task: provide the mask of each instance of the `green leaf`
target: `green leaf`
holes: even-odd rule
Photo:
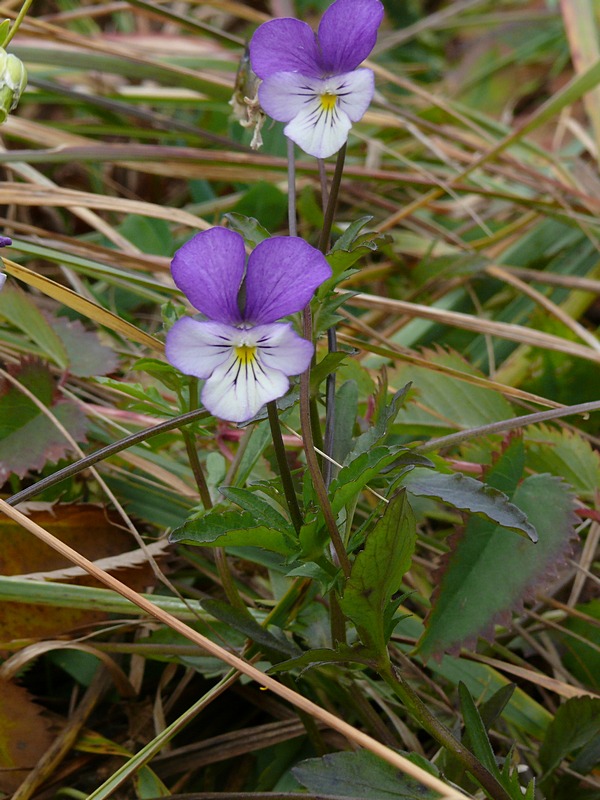
[[[526,446],[527,465],[535,472],[549,472],[565,479],[582,498],[593,500],[600,484],[600,454],[594,450],[589,442],[577,433],[564,428],[556,429],[541,425],[527,429]]]
[[[41,470],[47,462],[55,462],[74,449],[63,433],[40,408],[7,380],[0,377],[0,486],[12,472],[22,478],[29,470]],[[10,370],[12,374],[56,419],[66,429],[76,441],[84,441],[87,424],[86,417],[78,406],[56,394],[54,380],[48,368],[38,361],[26,361],[19,367]]]
[[[392,604],[392,597],[400,588],[403,576],[410,567],[416,540],[416,523],[405,492],[401,491],[389,503],[384,514],[366,538],[364,548],[357,556],[352,566],[351,574],[346,583],[340,605],[343,612],[355,625],[364,644],[379,657],[385,656],[388,623],[398,604]]]
[[[425,632],[418,644],[418,651],[423,658],[449,651],[453,652],[475,641],[477,636],[492,636],[494,624],[506,618],[512,609],[519,610],[525,598],[529,597],[555,575],[555,570],[570,550],[577,520],[573,512],[573,498],[567,486],[559,479],[547,475],[529,476],[514,490],[521,474],[522,464],[522,446],[515,440],[487,478],[491,485],[503,489],[517,506],[524,511],[539,534],[539,542],[534,545],[528,539],[510,536],[505,528],[475,517],[471,518],[463,534],[456,539],[436,581],[438,587]]]
[[[199,518],[188,519],[182,526],[174,530],[170,536],[170,541],[210,547],[245,546],[257,547],[289,557],[297,552],[297,542],[286,532],[263,525],[257,525],[253,515],[247,512],[208,513]]]
[[[332,253],[341,250],[351,250],[359,233],[363,227],[373,220],[373,215],[366,215],[352,222],[334,243],[330,251]]]
[[[335,371],[338,366],[344,359],[348,357],[348,352],[337,351],[328,353],[311,369],[310,377],[311,395],[316,396],[322,382],[326,379],[328,375]]]
[[[243,236],[247,244],[254,247],[262,241],[270,237],[270,233],[254,218],[233,212],[224,215],[229,222],[232,228]]]
[[[341,752],[329,754],[323,757],[305,760],[291,770],[295,777],[308,791],[321,795],[341,796],[373,800],[436,800],[437,794],[416,781],[402,774],[394,767],[367,750],[358,750],[354,752]]]
[[[273,660],[279,661],[282,655],[286,657],[295,657],[301,651],[296,644],[282,635],[276,636],[258,623],[249,613],[236,608],[225,602],[210,598],[201,601],[202,607],[207,613],[245,635],[262,648],[270,657],[274,656]]]
[[[16,286],[11,284],[6,286],[0,294],[0,316],[6,319],[17,328],[27,334],[30,339],[38,345],[47,358],[64,370],[68,365],[69,361],[66,348],[60,337],[46,318],[38,309],[32,298]]]
[[[570,698],[559,707],[553,720],[547,728],[546,735],[539,751],[539,758],[546,777],[568,756],[586,745],[600,735],[600,698],[584,697]]]
[[[368,451],[382,442],[389,432],[390,428],[397,416],[400,408],[404,402],[411,385],[409,382],[401,389],[394,394],[389,404],[385,405],[380,414],[375,424],[357,439],[354,446],[346,459],[346,463],[350,463],[355,458],[362,453]]]
[[[537,532],[528,521],[526,515],[518,508],[510,502],[504,493],[478,480],[465,476],[460,473],[448,474],[417,468],[404,478],[403,485],[414,495],[435,498],[455,507],[480,516],[505,528],[527,536],[533,542],[537,542],[538,538]]]
[[[87,331],[79,320],[70,321],[63,317],[56,317],[51,319],[51,326],[63,343],[68,357],[68,368],[70,373],[78,377],[86,377],[106,375],[116,370],[119,362],[115,353],[109,348],[102,345],[95,331]]]
[[[272,674],[279,672],[292,671],[290,670],[301,668],[303,672],[310,668],[335,663],[335,664],[344,663],[344,664],[355,663],[366,665],[370,664],[372,660],[366,655],[360,652],[357,648],[353,648],[340,644],[335,650],[324,648],[317,648],[306,651],[299,656],[280,663],[272,667],[269,671]]]
[[[252,515],[255,521],[263,525],[289,533],[290,537],[295,538],[294,529],[287,519],[266,500],[255,492],[248,489],[228,486],[223,486],[219,490],[222,495],[233,502]]]
[[[390,372],[390,382],[401,385],[409,381],[413,383],[411,395],[413,400],[400,409],[396,421],[396,430],[421,436],[425,433],[439,435],[511,418],[514,414],[510,405],[500,393],[467,383],[434,370],[408,365]],[[457,353],[426,350],[421,354],[435,365],[441,365],[469,375],[483,375]],[[418,399],[418,405],[413,401]]]
[[[485,726],[478,710],[465,684],[461,681],[458,686],[461,711],[469,741],[465,744],[490,773],[499,779],[500,774]]]
[[[343,463],[352,447],[354,425],[355,425],[358,412],[359,391],[356,381],[347,379],[339,388],[336,393],[335,410],[335,425],[333,458],[339,463]]]

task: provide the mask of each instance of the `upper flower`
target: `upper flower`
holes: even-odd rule
[[[166,358],[183,373],[206,379],[201,396],[203,404],[214,416],[239,423],[253,417],[264,404],[284,395],[289,387],[288,376],[299,374],[308,368],[313,352],[312,344],[295,333],[290,324],[275,321],[305,308],[318,286],[331,276],[331,270],[322,253],[297,237],[274,237],[261,242],[251,254],[246,265],[244,240],[238,233],[223,228],[214,228],[197,234],[176,252],[171,264],[174,281],[191,302],[208,320],[202,321],[185,317],[176,322],[167,335]]]
[[[259,100],[264,111],[274,119],[288,123],[283,132],[306,152],[318,158],[325,158],[339,150],[346,141],[352,123],[361,119],[371,102],[374,91],[374,76],[371,70],[357,67],[370,53],[376,42],[377,31],[383,15],[383,4],[378,0],[336,0],[323,15],[316,35],[306,23],[290,18],[275,19],[260,25],[250,43],[250,57],[253,70],[263,82],[259,88]]]

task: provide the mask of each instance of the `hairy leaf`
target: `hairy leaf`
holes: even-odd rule
[[[504,493],[482,482],[458,473],[452,474],[439,473],[423,469],[415,469],[404,478],[403,484],[409,492],[418,496],[425,496],[438,499],[457,508],[479,515],[506,528],[526,535],[532,542],[537,542],[538,538],[537,532],[528,521],[526,515],[510,501]]]
[[[477,518],[472,518],[448,557],[438,581],[438,589],[425,633],[418,644],[418,650],[424,658],[433,654],[439,656],[445,651],[457,651],[460,646],[473,642],[477,636],[490,636],[494,623],[506,618],[510,611],[520,609],[525,598],[529,597],[552,576],[570,548],[574,532],[573,498],[567,486],[559,479],[546,475],[527,477],[516,491],[513,500],[527,515],[539,534],[539,542],[535,545],[526,539],[511,537],[506,529]]]
[[[63,317],[56,317],[50,320],[53,329],[58,335],[62,341],[67,353],[69,372],[78,377],[86,377],[104,375],[114,371],[118,365],[117,355],[109,348],[101,344],[95,331],[87,331],[79,320],[70,321]]]
[[[439,796],[421,784],[399,772],[395,767],[382,760],[368,750],[359,750],[354,752],[339,752],[326,755],[324,757],[305,760],[292,769],[293,775],[309,791],[317,794],[350,797],[373,800],[433,800]]]
[[[403,576],[410,566],[416,540],[416,526],[414,516],[406,497],[406,492],[401,491],[390,502],[383,516],[368,535],[363,549],[356,557],[340,603],[343,612],[355,625],[364,644],[381,657],[385,651],[389,630],[389,621],[397,606],[392,600],[393,595],[399,590]]]
[[[6,379],[0,378],[0,486],[12,472],[22,478],[31,470],[40,470],[46,463],[58,460],[74,449],[63,433],[37,405]],[[87,424],[85,416],[79,407],[58,395],[55,390],[54,380],[48,368],[38,361],[30,360],[10,372],[57,420],[71,435],[76,441],[84,441]]]

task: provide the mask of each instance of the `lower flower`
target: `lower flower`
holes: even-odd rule
[[[289,323],[274,323],[251,326],[236,327],[215,321],[200,321],[185,317],[178,321],[169,332],[166,345],[166,354],[169,361],[182,372],[207,380],[201,392],[202,403],[214,416],[235,422],[250,420],[267,403],[284,395],[289,387],[289,376],[300,374],[308,368],[313,354],[313,345],[295,333]]]

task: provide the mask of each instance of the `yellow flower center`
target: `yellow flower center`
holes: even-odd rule
[[[320,95],[320,99],[322,107],[326,112],[330,112],[335,108],[337,101],[337,95],[328,92]]]
[[[251,363],[255,360],[256,356],[256,346],[243,344],[241,344],[234,347],[236,357],[240,360],[243,365],[245,366]]]

